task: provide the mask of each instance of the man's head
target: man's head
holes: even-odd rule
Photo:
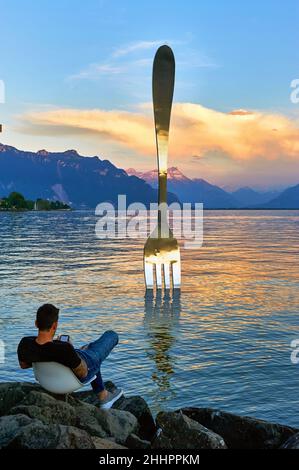
[[[36,320],[35,324],[39,331],[49,332],[54,336],[57,329],[59,314],[59,309],[54,306],[55,305],[49,304],[43,304],[37,311]]]

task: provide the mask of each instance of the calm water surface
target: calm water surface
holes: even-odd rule
[[[103,366],[103,378],[112,380],[124,388],[127,394],[140,394],[146,398],[156,413],[160,409],[174,409],[186,405],[218,407],[226,410],[299,426],[299,367],[290,363],[290,342],[299,335],[299,211],[206,211],[204,222],[204,247],[196,250],[182,250],[183,282],[181,295],[174,298],[145,297],[142,267],[142,252],[143,240],[97,240],[94,229],[96,220],[92,212],[12,213],[0,213],[1,256],[0,261],[0,315],[1,337],[6,342],[6,364],[0,366],[0,381],[33,380],[32,371],[19,371],[15,352],[20,337],[34,333],[34,313],[41,303],[52,302],[61,308],[60,333],[69,333],[77,346],[95,338],[107,329],[114,329],[120,334],[120,344]]]

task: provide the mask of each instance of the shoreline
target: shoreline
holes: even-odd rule
[[[0,207],[0,212],[14,212],[12,213],[19,212],[64,212],[73,211],[73,209],[72,208],[66,209],[1,209]]]
[[[81,391],[65,396],[58,396],[47,392],[36,383],[28,382],[1,382],[0,387],[0,449],[107,449],[160,449],[164,450],[183,449],[299,449],[299,429],[289,426],[270,422],[251,417],[242,416],[211,408],[186,407],[172,411],[162,411],[154,418],[149,406],[141,396],[121,397],[110,410],[100,410],[97,398],[92,391]],[[111,382],[105,382],[106,388],[111,390],[116,386]]]
[[[65,209],[4,209],[0,208],[0,212],[71,212],[69,211],[76,212],[95,212],[96,208],[78,208],[78,209],[69,207],[71,208]],[[299,207],[297,208],[204,208],[203,211],[260,211],[299,211]],[[196,209],[192,209],[193,212]]]

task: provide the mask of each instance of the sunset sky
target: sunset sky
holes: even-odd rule
[[[59,0],[37,2],[33,0],[0,0],[1,27],[0,32],[1,47],[0,78],[6,86],[6,102],[0,105],[0,123],[4,124],[0,142],[27,150],[63,151],[69,148],[77,149],[80,154],[107,158],[121,168],[154,169],[156,162],[151,97],[151,76],[153,57],[159,45],[166,43],[174,49],[177,71],[170,145],[169,166],[178,166],[186,175],[203,178],[225,187],[253,186],[258,188],[283,187],[299,183],[299,106],[290,102],[291,81],[299,77],[299,2],[294,0],[269,0],[245,2],[217,0],[213,2],[188,0],[183,1],[157,1]]]

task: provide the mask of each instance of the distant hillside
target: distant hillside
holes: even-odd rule
[[[182,203],[187,202],[194,203],[199,202],[203,203],[206,209],[212,208],[216,209],[221,208],[229,209],[230,208],[238,208],[239,204],[233,196],[217,186],[213,185],[202,179],[191,179],[187,177],[176,167],[168,168],[168,187],[170,191],[177,195],[179,199]],[[139,172],[131,168],[126,171],[127,173],[132,175],[136,175],[144,180],[155,188],[157,187],[158,178],[158,174],[157,170],[145,172]]]
[[[259,192],[249,187],[243,187],[231,193],[241,207],[249,207],[254,205],[258,205],[267,203],[276,197],[278,197],[280,193],[279,191],[275,191]]]
[[[134,169],[124,170],[116,167],[108,160],[101,160],[98,156],[88,157],[81,156],[74,150],[50,153],[45,150],[34,152],[21,151],[13,147],[0,144],[0,198],[7,196],[14,191],[22,193],[26,199],[35,200],[39,198],[62,202],[70,205],[74,208],[95,208],[98,203],[108,200],[116,205],[118,194],[126,194],[128,204],[139,201],[147,205],[151,202],[157,202],[157,170],[146,172],[139,172]],[[203,202],[205,209],[234,209],[247,207],[262,209],[299,209],[299,185],[288,189],[281,194],[271,193],[259,193],[249,188],[242,188],[232,194],[202,179],[191,179],[187,177],[176,167],[171,167],[168,173],[168,202]]]
[[[290,188],[289,188],[284,191],[277,197],[267,203],[262,205],[263,208],[270,209],[299,209],[299,184],[295,186]]]
[[[96,156],[92,157],[82,157],[74,150],[57,153],[52,153],[42,150],[36,153],[32,152],[22,151],[10,146],[0,144],[0,197],[6,196],[13,191],[21,192],[28,199],[34,200],[38,198],[60,201],[69,204],[75,208],[94,208],[99,202],[108,201],[116,203],[119,194],[126,194],[128,203],[139,201],[147,205],[151,202],[157,202],[157,191],[141,179],[135,176],[128,176],[125,171],[116,167],[109,160],[102,160]],[[177,201],[176,196],[169,194],[170,202]]]

